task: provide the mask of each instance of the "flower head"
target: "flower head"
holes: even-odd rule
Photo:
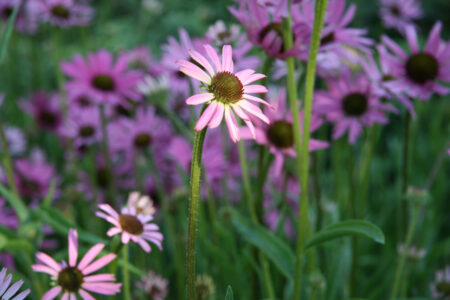
[[[196,295],[197,299],[201,300],[205,300],[210,298],[215,292],[215,286],[214,281],[212,277],[206,274],[200,274],[202,275],[197,275],[195,283],[195,287]]]
[[[266,123],[270,123],[269,119],[264,115],[260,108],[250,101],[253,101],[270,106],[267,102],[257,97],[249,94],[256,93],[266,93],[267,89],[261,85],[251,85],[249,84],[266,76],[249,69],[234,73],[234,66],[232,58],[232,48],[228,45],[223,46],[221,62],[215,50],[209,45],[204,45],[205,49],[215,68],[215,71],[207,58],[195,50],[191,50],[190,54],[192,58],[198,65],[185,60],[177,61],[180,67],[180,71],[193,78],[197,79],[203,83],[202,87],[206,92],[191,96],[185,101],[189,105],[209,104],[201,115],[194,129],[198,131],[207,126],[214,128],[219,126],[224,116],[231,139],[235,142],[240,139],[238,128],[234,113],[242,119],[249,128],[253,137],[255,137],[255,129],[251,120],[251,116],[258,118]],[[201,69],[199,66],[205,69],[208,73]]]
[[[92,8],[84,4],[77,3],[77,0],[43,0],[39,2],[40,6],[39,9],[42,19],[49,22],[53,25],[62,27],[79,26],[85,26],[89,24],[91,20],[93,12]]]
[[[162,300],[166,299],[168,292],[168,280],[164,278],[152,271],[150,271],[147,276],[144,277],[136,284],[138,288],[142,289],[147,297],[154,300]]]
[[[381,0],[380,16],[382,20],[385,27],[390,28],[394,28],[403,33],[407,25],[413,25],[414,20],[420,18],[422,15],[422,10],[420,6],[420,1],[414,0]]]
[[[16,300],[20,300],[25,299],[26,296],[30,293],[30,289],[28,289],[16,295],[16,294],[20,288],[23,284],[23,280],[20,280],[10,286],[12,279],[12,274],[7,275],[6,277],[6,272],[7,272],[6,268],[3,268],[0,272],[0,299],[2,299],[9,300],[7,299]]]
[[[131,192],[129,196],[128,201],[127,203],[129,207],[134,207],[135,209],[137,214],[140,214],[153,216],[155,214],[156,210],[152,201],[149,196],[143,195],[142,195],[138,192]]]
[[[121,234],[121,239],[123,244],[127,244],[131,240],[134,242],[139,244],[145,252],[150,252],[151,248],[147,241],[154,243],[159,249],[162,249],[162,245],[163,235],[158,231],[159,229],[158,225],[149,222],[153,220],[153,215],[146,215],[137,213],[135,207],[129,206],[122,208],[121,213],[117,213],[109,204],[99,204],[100,211],[96,213],[97,216],[103,218],[115,226],[107,231],[107,235],[110,236]]]
[[[385,115],[386,111],[397,112],[393,106],[381,102],[378,96],[373,93],[372,87],[368,79],[362,74],[352,75],[348,69],[338,78],[328,80],[328,91],[317,91],[315,95],[315,111],[327,117],[325,118],[334,124],[333,138],[336,139],[342,136],[345,132],[349,132],[348,139],[351,144],[355,142],[357,138],[362,132],[364,126],[371,126],[375,123],[386,124],[388,120]]]
[[[68,244],[69,260],[68,265],[65,261],[58,263],[51,257],[44,253],[40,252],[36,253],[36,257],[38,264],[33,265],[32,268],[35,272],[42,272],[50,275],[55,286],[45,293],[42,299],[51,300],[56,298],[59,294],[63,294],[62,299],[74,299],[79,295],[85,300],[89,300],[94,299],[90,292],[106,295],[114,295],[120,292],[121,283],[115,283],[115,275],[106,273],[90,275],[108,264],[117,257],[112,253],[106,255],[95,261],[95,257],[102,251],[105,245],[100,243],[93,246],[77,264],[78,254],[78,234],[76,230],[70,228],[68,236]]]
[[[84,91],[88,99],[92,99],[100,103],[110,103],[114,104],[122,102],[127,99],[134,100],[140,100],[140,95],[135,89],[137,83],[142,77],[141,73],[137,71],[131,71],[127,70],[128,64],[128,57],[124,55],[119,56],[116,62],[113,62],[113,55],[103,49],[95,53],[89,54],[87,60],[78,55],[74,57],[73,61],[69,62],[63,62],[61,65],[63,72],[72,79],[67,85],[69,95],[73,91]]]
[[[32,94],[29,100],[25,100],[25,99],[21,101],[21,107],[35,118],[36,123],[43,129],[52,131],[57,133],[60,129],[62,124],[62,114],[60,106],[60,99],[58,93],[48,94],[41,92],[37,92]]]
[[[433,298],[435,298],[445,300],[449,300],[450,298],[450,267],[446,266],[445,270],[440,270],[436,272],[435,281],[434,283],[430,284],[430,288],[432,293]]]
[[[63,137],[69,138],[74,140],[75,146],[79,148],[81,147],[88,146],[100,140],[102,136],[101,127],[101,121],[99,109],[98,107],[90,107],[82,109],[77,108],[70,111],[68,117],[65,122],[63,129],[61,131]]]
[[[448,94],[450,89],[441,84],[441,82],[450,82],[450,46],[443,42],[440,37],[440,33],[443,25],[438,21],[433,27],[430,33],[427,41],[423,49],[419,48],[417,33],[413,26],[409,25],[405,27],[406,36],[410,49],[410,53],[406,53],[403,49],[387,36],[382,37],[383,43],[391,53],[386,55],[386,61],[390,66],[393,78],[390,84],[395,85],[403,89],[405,94],[412,98],[418,98],[421,100],[428,100],[433,93],[444,94]]]

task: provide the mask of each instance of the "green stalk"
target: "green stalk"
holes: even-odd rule
[[[128,266],[128,244],[124,244],[126,245],[123,245],[122,253],[123,257],[123,270],[122,268],[123,276],[123,287],[124,299],[127,300],[131,300],[130,281]]]
[[[407,207],[406,196],[408,187],[409,177],[409,168],[410,152],[409,150],[410,146],[411,116],[409,112],[406,113],[404,128],[404,140],[403,149],[402,172],[402,186],[400,202],[400,208],[401,206],[400,215],[400,224],[401,232],[400,237],[406,231],[407,217]]]
[[[195,267],[196,261],[195,253],[196,247],[196,239],[198,218],[199,202],[201,167],[202,153],[207,127],[204,128],[204,129],[195,133],[192,156],[190,184],[190,199],[189,206],[188,229],[187,254],[187,280],[188,300],[196,300],[196,295],[195,287],[196,273]]]
[[[2,143],[4,155],[3,162],[9,185],[14,195],[18,197],[18,191],[17,186],[15,182],[13,171],[12,159],[10,154],[9,147],[6,137],[3,125],[3,122],[0,121],[0,138]]]
[[[240,162],[242,173],[245,195],[246,200],[250,214],[252,222],[259,224],[254,204],[249,177],[248,170],[245,148],[243,142],[239,141],[238,145]],[[275,294],[269,269],[269,265],[264,255],[259,250],[258,253],[259,260],[262,266],[264,279],[268,295],[268,297],[272,299],[275,298]]]
[[[314,87],[316,68],[316,58],[319,50],[321,34],[328,0],[316,0],[315,15],[306,76],[305,91],[305,98],[303,132],[303,141],[299,140],[301,136],[300,131],[297,90],[294,71],[295,67],[294,57],[290,57],[286,59],[288,71],[287,79],[288,95],[293,118],[293,123],[295,146],[297,157],[297,171],[301,186],[301,198],[300,198],[297,247],[297,257],[293,299],[297,300],[300,296],[302,277],[302,263],[304,255],[304,247],[306,240],[310,234],[311,226],[308,213],[308,200],[307,196],[308,184],[308,176],[309,162],[308,158],[309,150],[310,128]],[[286,49],[291,49],[293,42],[291,23],[291,17],[284,20],[284,41]],[[312,254],[309,260],[309,272],[314,267],[314,259]]]
[[[100,105],[101,124],[102,136],[102,145],[103,155],[105,160],[107,172],[113,177],[111,158],[110,159],[109,142],[107,132],[107,120],[106,118],[104,105]],[[114,207],[115,203],[115,191],[114,184],[111,180],[108,184],[107,191],[108,197],[107,197],[110,202]]]
[[[6,53],[7,46],[9,42],[14,25],[20,6],[19,4],[18,6],[16,6],[8,20],[6,26],[3,31],[0,43],[0,63],[1,63]]]
[[[400,259],[396,271],[393,287],[390,299],[395,299],[397,295],[399,287],[402,285],[402,279],[403,279],[402,275],[406,260],[407,253],[412,241],[413,235],[415,228],[419,211],[417,204],[413,205],[413,212],[411,222],[410,222],[406,238],[404,245],[403,251],[400,255]]]
[[[349,164],[348,169],[349,177],[348,182],[349,180],[349,210],[351,219],[356,219],[355,187],[354,168],[355,168],[354,164],[355,160],[354,155],[355,155],[353,145],[349,145]],[[351,269],[350,280],[350,295],[351,297],[355,296],[356,284],[356,271],[358,263],[358,241],[356,236],[354,236],[351,241],[352,245]]]

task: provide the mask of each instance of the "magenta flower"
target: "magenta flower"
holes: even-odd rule
[[[0,23],[6,23],[11,15],[16,6],[22,5],[17,15],[15,23],[15,27],[19,32],[24,33],[32,34],[36,32],[38,28],[39,23],[38,16],[38,12],[36,8],[37,1],[8,0],[0,0]]]
[[[97,216],[103,218],[115,226],[107,231],[107,235],[110,237],[121,233],[121,240],[123,244],[127,244],[131,240],[140,245],[145,252],[150,252],[151,248],[147,241],[154,243],[162,251],[162,245],[163,235],[158,231],[159,229],[158,225],[149,222],[153,220],[153,216],[149,215],[137,214],[135,207],[123,207],[120,214],[118,214],[109,204],[100,204],[99,207],[103,212],[100,211],[96,213]]]
[[[414,20],[420,18],[423,12],[420,6],[420,2],[416,0],[381,0],[380,16],[385,27],[388,28],[396,28],[399,32],[404,33],[405,27],[410,25],[414,25]]]
[[[378,96],[373,93],[372,87],[369,81],[362,73],[355,76],[352,75],[349,70],[345,70],[339,78],[328,80],[328,91],[317,91],[315,95],[315,111],[325,116],[329,122],[334,123],[333,140],[341,137],[345,132],[349,132],[348,139],[349,143],[353,144],[362,132],[364,126],[371,126],[375,123],[386,124],[388,120],[385,115],[386,111],[397,112],[393,106],[381,102]]]
[[[49,274],[55,286],[45,293],[42,298],[44,300],[52,300],[62,293],[62,299],[76,299],[77,295],[86,300],[90,300],[95,299],[89,292],[105,295],[114,295],[120,292],[121,283],[115,283],[115,275],[106,273],[90,275],[107,265],[117,257],[112,253],[106,255],[95,261],[94,260],[103,249],[105,245],[101,243],[94,245],[84,256],[79,263],[77,263],[78,255],[78,234],[76,230],[70,228],[68,236],[68,243],[69,261],[68,265],[65,261],[58,263],[52,258],[46,254],[41,252],[36,252],[36,258],[39,263],[31,266],[34,271]]]
[[[32,94],[29,100],[27,99],[21,100],[20,104],[22,108],[34,117],[37,124],[42,128],[50,131],[57,132],[60,130],[62,123],[62,114],[60,106],[60,99],[57,93],[48,94],[44,92],[40,91]]]
[[[450,299],[450,268],[448,265],[444,270],[440,270],[436,272],[435,278],[435,282],[431,284],[430,283],[431,294],[432,292],[432,297],[437,299],[446,300]]]
[[[269,109],[265,111],[270,121],[269,125],[258,126],[255,128],[256,134],[256,142],[261,145],[266,145],[271,153],[275,155],[275,161],[273,167],[273,172],[276,176],[280,175],[286,157],[296,157],[292,119],[292,113],[286,109],[285,90],[282,90],[274,104],[275,110]],[[314,151],[328,147],[328,143],[311,138],[309,146],[309,151]],[[319,128],[322,124],[322,121],[316,114],[312,114],[311,125],[310,131],[313,132]],[[251,132],[249,132],[248,128],[241,128],[240,131],[242,139],[248,139],[252,138]],[[301,111],[299,116],[301,126],[303,123],[303,111]]]
[[[93,12],[92,8],[84,4],[77,3],[77,0],[42,0],[38,2],[40,6],[39,9],[41,17],[44,21],[48,21],[53,25],[61,27],[80,26],[86,26],[90,23],[92,16]]]
[[[79,109],[72,109],[69,114],[61,131],[62,137],[73,139],[76,147],[78,148],[81,147],[88,146],[102,139],[101,124],[100,113],[98,107],[89,107],[91,108]]]
[[[206,92],[191,96],[185,101],[189,105],[198,105],[207,103],[208,106],[200,117],[194,129],[199,131],[208,125],[211,129],[219,126],[224,116],[231,139],[235,142],[239,140],[239,129],[234,114],[235,113],[243,120],[249,128],[253,137],[255,137],[255,130],[252,122],[250,116],[253,116],[267,123],[270,122],[258,106],[249,101],[253,101],[270,106],[267,102],[257,97],[249,94],[256,93],[266,93],[267,89],[263,86],[259,85],[251,85],[249,84],[266,76],[249,69],[234,73],[234,66],[232,58],[232,49],[230,45],[223,46],[221,62],[215,50],[209,45],[204,45],[205,49],[215,68],[215,71],[207,58],[194,50],[190,51],[191,58],[206,70],[209,74],[193,63],[185,60],[177,61],[180,67],[180,71],[191,77],[201,81],[204,85],[202,87]]]
[[[405,91],[406,95],[412,98],[417,98],[425,101],[429,99],[433,93],[444,95],[449,93],[450,89],[441,84],[441,82],[450,82],[450,47],[440,39],[440,34],[443,25],[438,21],[433,27],[427,41],[422,51],[419,47],[417,33],[414,27],[410,25],[405,28],[406,36],[410,49],[411,54],[408,54],[392,40],[388,36],[383,36],[382,41],[393,54],[386,55],[386,60],[390,67],[394,78],[391,83],[397,85]]]
[[[87,60],[78,55],[74,57],[73,62],[62,62],[61,67],[64,73],[72,79],[67,85],[68,92],[77,91],[84,91],[85,95],[88,99],[92,99],[100,103],[110,103],[115,104],[127,100],[140,100],[140,95],[136,90],[136,85],[141,77],[141,73],[137,71],[131,71],[127,70],[128,60],[126,56],[122,55],[114,63],[112,54],[104,50],[101,50],[96,53],[89,54]]]
[[[12,273],[7,276],[6,275],[6,268],[3,268],[0,273],[0,299],[7,300],[23,300],[30,293],[30,289],[28,289],[16,295],[16,294],[20,288],[23,284],[23,280],[20,280],[10,286],[12,279]]]
[[[149,271],[148,275],[142,278],[136,285],[136,286],[144,291],[145,295],[148,299],[159,300],[163,300],[167,298],[168,292],[168,284],[169,284],[168,280],[164,278],[152,271]]]

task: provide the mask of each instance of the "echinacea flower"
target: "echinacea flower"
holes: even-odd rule
[[[404,33],[405,27],[409,25],[414,25],[414,20],[420,18],[423,12],[420,6],[420,2],[416,0],[381,0],[380,16],[382,20],[383,24],[386,28],[396,28],[399,32]]]
[[[54,132],[58,132],[62,124],[62,113],[60,105],[60,99],[57,93],[48,94],[44,92],[40,91],[32,94],[29,99],[23,99],[20,104],[23,109],[34,117],[36,122],[41,128]]]
[[[43,295],[42,300],[52,300],[62,293],[62,299],[76,299],[77,295],[86,300],[90,300],[95,299],[89,292],[105,295],[114,295],[120,292],[121,283],[115,283],[115,275],[106,273],[90,275],[107,265],[116,258],[116,254],[110,253],[94,261],[97,256],[103,249],[106,245],[99,243],[90,248],[78,264],[77,262],[78,256],[78,234],[76,230],[70,228],[68,236],[68,250],[69,258],[68,265],[64,260],[60,263],[56,262],[53,258],[46,254],[41,252],[36,252],[36,258],[39,263],[31,266],[34,271],[49,274],[54,284],[52,288]]]
[[[154,206],[153,202],[150,197],[146,195],[142,195],[138,192],[131,192],[129,196],[127,204],[130,207],[134,207],[136,211],[137,214],[149,215],[152,216],[155,214],[156,210]]]
[[[441,84],[443,82],[450,83],[450,47],[440,37],[440,33],[442,29],[442,24],[438,21],[433,27],[431,31],[424,47],[420,50],[416,29],[411,25],[406,26],[405,31],[410,50],[410,53],[406,53],[403,49],[387,36],[382,37],[383,44],[391,51],[392,55],[388,54],[386,60],[392,71],[393,78],[390,84],[395,84],[404,90],[405,94],[412,98],[417,98],[425,101],[429,99],[433,93],[444,95],[450,92],[449,88]]]
[[[150,252],[151,248],[147,241],[154,243],[159,249],[162,249],[162,245],[163,235],[158,231],[159,229],[158,225],[149,222],[153,220],[153,216],[151,215],[138,214],[133,206],[129,207],[127,206],[122,209],[120,214],[115,211],[109,204],[100,204],[99,207],[102,211],[96,212],[96,216],[103,218],[115,226],[107,231],[107,235],[110,237],[121,233],[121,240],[123,244],[127,244],[131,240],[140,245],[145,252]]]
[[[11,285],[10,286],[12,279],[12,273],[7,276],[6,275],[7,270],[4,267],[0,273],[0,299],[5,300],[20,300],[25,299],[26,295],[27,297],[30,292],[30,289],[28,289],[16,295],[16,294],[20,288],[23,284],[23,280],[20,280],[15,283]]]
[[[213,278],[210,275],[206,274],[200,274],[202,275],[197,275],[195,282],[195,284],[196,298],[200,300],[205,300],[210,299],[215,292],[215,286]]]
[[[68,92],[75,91],[84,91],[87,97],[101,103],[105,103],[116,104],[126,100],[139,100],[141,96],[135,89],[137,83],[142,77],[140,72],[132,70],[127,70],[128,64],[128,58],[122,54],[114,63],[112,54],[104,50],[101,50],[96,53],[90,53],[87,59],[83,59],[80,55],[75,56],[72,62],[62,62],[61,67],[64,73],[72,79],[67,85]]]
[[[14,26],[19,32],[31,34],[36,32],[39,24],[38,15],[36,8],[37,1],[8,0],[0,0],[0,23],[6,23],[12,14],[16,7],[20,6],[19,10],[17,14]]]
[[[381,102],[378,96],[373,93],[371,84],[367,78],[362,74],[353,75],[349,70],[345,70],[339,78],[328,80],[328,91],[317,91],[315,94],[315,111],[320,114],[324,115],[328,121],[334,124],[333,139],[341,137],[344,133],[348,131],[348,140],[350,144],[353,144],[362,132],[365,126],[371,126],[375,123],[386,124],[388,120],[385,115],[386,111],[396,112],[396,109],[391,105]]]
[[[249,69],[234,73],[234,66],[232,58],[232,49],[230,45],[225,45],[222,50],[222,60],[221,62],[215,50],[209,45],[205,45],[204,47],[215,68],[215,71],[206,57],[194,50],[190,51],[191,58],[195,61],[209,73],[207,73],[195,64],[185,60],[178,61],[181,72],[202,82],[205,92],[191,96],[185,101],[189,105],[194,105],[207,104],[207,107],[201,115],[194,129],[199,131],[208,125],[211,129],[219,126],[224,116],[231,139],[235,142],[240,139],[238,125],[234,116],[234,113],[242,119],[249,128],[253,137],[255,137],[255,129],[251,120],[250,115],[258,118],[268,124],[271,123],[258,106],[249,101],[253,101],[270,106],[267,102],[250,94],[255,93],[266,93],[267,89],[261,85],[249,85],[255,81],[263,78],[266,76]]]
[[[166,299],[168,292],[168,280],[164,278],[152,271],[149,271],[148,275],[142,278],[136,285],[136,286],[144,291],[145,295],[148,299],[158,300],[162,300]]]
[[[256,135],[256,142],[261,145],[266,145],[271,153],[275,156],[275,161],[272,170],[275,176],[280,176],[285,157],[295,157],[296,155],[294,140],[294,135],[291,112],[287,110],[285,101],[286,95],[285,90],[281,90],[278,94],[278,98],[273,102],[274,110],[267,108],[265,112],[270,120],[270,125],[257,126],[255,129]],[[309,146],[309,151],[314,151],[328,147],[328,143],[311,138]],[[322,124],[322,120],[315,114],[312,115],[310,132],[316,131]],[[253,137],[247,128],[241,128],[240,133],[243,139],[249,139]],[[303,111],[299,113],[300,124],[303,124]]]
[[[92,17],[93,12],[92,8],[84,4],[77,3],[77,0],[42,0],[37,3],[41,4],[39,8],[42,20],[50,22],[53,25],[62,27],[77,26],[85,26],[89,24]]]
[[[450,298],[450,268],[448,265],[444,270],[440,270],[436,272],[435,281],[434,283],[430,284],[430,288],[432,293],[433,298],[444,300],[449,300]]]
[[[77,148],[82,147],[88,146],[102,139],[101,120],[99,108],[94,106],[82,109],[79,108],[75,108],[70,111],[63,127],[61,130],[62,137],[73,139],[74,143]]]

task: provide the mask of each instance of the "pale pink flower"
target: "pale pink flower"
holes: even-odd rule
[[[257,93],[267,93],[267,88],[261,85],[251,85],[249,84],[266,76],[258,73],[253,70],[249,69],[234,73],[234,65],[232,57],[232,47],[226,44],[222,50],[222,62],[219,58],[215,50],[209,45],[203,46],[213,64],[204,56],[195,50],[189,50],[190,54],[193,60],[206,70],[206,72],[192,62],[185,60],[181,60],[177,62],[180,67],[180,71],[191,77],[203,82],[201,86],[206,92],[191,96],[185,101],[189,105],[195,105],[208,104],[195,126],[195,130],[199,131],[206,127],[215,128],[219,126],[224,118],[231,138],[234,142],[239,141],[239,128],[235,118],[234,113],[245,122],[254,138],[255,138],[255,129],[251,119],[251,115],[267,123],[271,123],[259,107],[251,102],[252,101],[264,104],[270,106],[267,102],[250,94]]]
[[[6,268],[3,268],[0,273],[0,299],[9,300],[23,300],[30,293],[30,289],[28,289],[15,296],[14,296],[18,291],[23,284],[23,280],[20,280],[10,286],[12,279],[12,273],[7,276],[6,275]]]
[[[64,262],[58,263],[52,258],[46,254],[41,252],[36,253],[38,264],[33,265],[32,268],[35,272],[42,272],[50,275],[56,285],[43,295],[42,300],[52,300],[62,293],[62,299],[69,300],[75,300],[78,294],[84,300],[90,300],[95,299],[88,291],[99,294],[108,295],[114,295],[120,292],[121,283],[115,283],[115,275],[106,273],[91,275],[94,272],[104,267],[117,257],[115,254],[111,253],[104,256],[95,261],[93,261],[98,254],[102,251],[105,245],[101,243],[94,245],[84,256],[77,265],[78,253],[78,234],[76,230],[70,228],[68,236],[68,241],[69,263]]]

